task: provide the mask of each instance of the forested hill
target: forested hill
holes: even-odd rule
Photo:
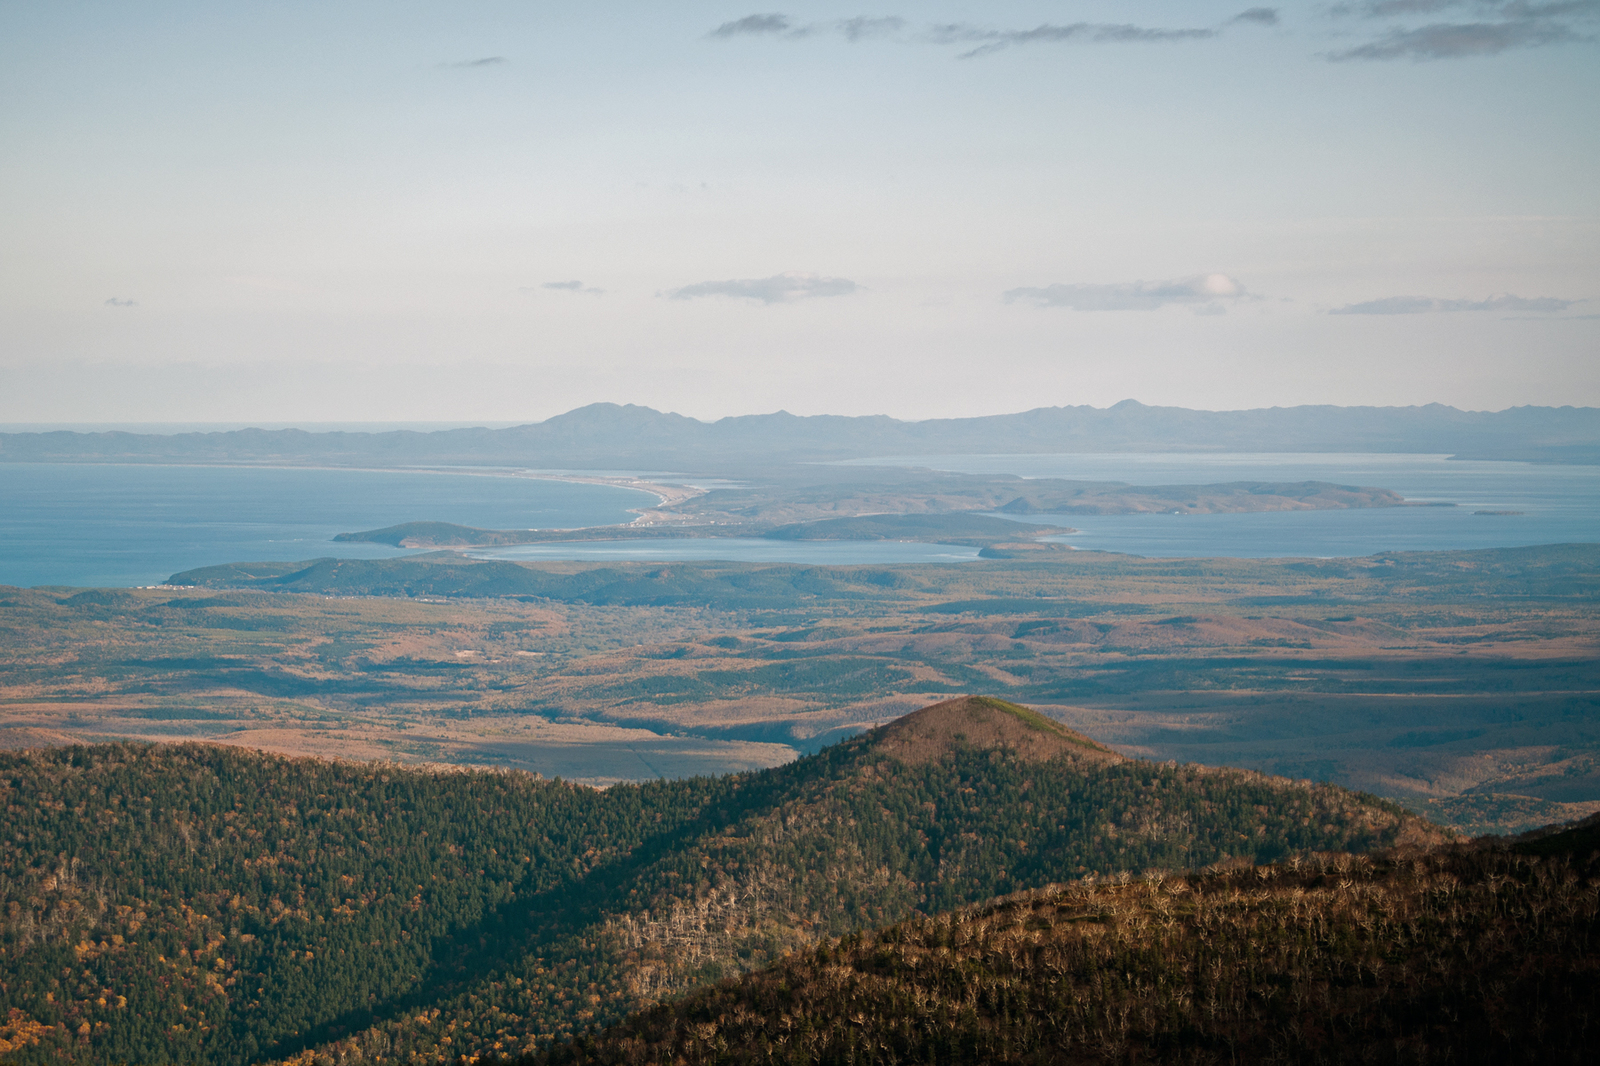
[[[1023,708],[992,699],[952,700],[779,769],[730,777],[617,786],[603,792],[514,774],[422,771],[280,758],[220,747],[111,745],[0,754],[0,790],[7,812],[0,855],[0,1061],[98,1063],[400,1062],[453,1060],[458,1053],[520,1053],[830,937],[1085,875],[1194,867],[1231,858],[1268,860],[1314,849],[1361,851],[1438,834],[1389,804],[1345,791],[1248,773],[1128,760]]]
[[[1017,893],[1000,902],[906,922],[791,956],[770,969],[643,1012],[622,1025],[532,1058],[524,1066],[640,1066],[644,1064],[891,1063],[1333,1063],[1590,1064],[1600,1043],[1599,835],[1591,823],[1530,844],[1488,841],[1440,846],[1403,856],[1321,856],[1263,867],[1240,863],[1191,875],[1108,881]]]

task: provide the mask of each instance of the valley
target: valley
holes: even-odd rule
[[[596,784],[770,767],[950,694],[985,691],[1027,704],[1132,756],[1230,765],[1345,785],[1389,796],[1465,832],[1508,831],[1579,816],[1600,807],[1595,547],[1561,546],[1486,552],[1395,554],[1352,560],[1150,560],[1083,552],[987,560],[955,567],[831,567],[473,562],[447,552],[409,559],[224,566],[180,576],[187,588],[124,590],[6,590],[0,621],[0,742],[10,747],[114,739],[205,740],[295,754],[447,766],[502,766]]]

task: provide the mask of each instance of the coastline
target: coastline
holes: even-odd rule
[[[626,528],[690,521],[688,516],[657,513],[661,507],[675,506],[708,493],[708,489],[690,485],[669,485],[630,476],[550,474],[523,470],[507,476],[628,489],[646,492],[657,496],[659,502],[653,507],[625,509],[637,516]],[[583,527],[601,529],[614,527]]]

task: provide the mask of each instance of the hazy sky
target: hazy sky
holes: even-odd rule
[[[1600,404],[1600,0],[1383,0],[1343,3],[1104,2],[839,4],[426,2],[360,0],[100,3],[3,0],[0,18],[0,421],[538,419],[596,399],[641,403],[703,417],[771,410],[930,417],[1122,400],[1216,408],[1302,403]]]

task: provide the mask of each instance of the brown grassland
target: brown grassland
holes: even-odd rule
[[[222,573],[211,588],[131,590],[0,590],[0,742],[10,747],[116,738],[201,739],[288,753],[456,765],[501,765],[598,783],[769,766],[949,693],[987,691],[1027,704],[1131,755],[1246,767],[1345,784],[1400,799],[1441,822],[1472,831],[1515,828],[1576,817],[1600,807],[1598,548],[1570,546],[1490,553],[1437,553],[1352,560],[1143,560],[1087,552],[939,567],[813,568],[701,564],[604,567],[609,583],[586,598],[352,594],[363,587],[278,582],[275,592]],[[592,564],[458,564],[463,573],[503,567],[550,581],[600,580]]]

